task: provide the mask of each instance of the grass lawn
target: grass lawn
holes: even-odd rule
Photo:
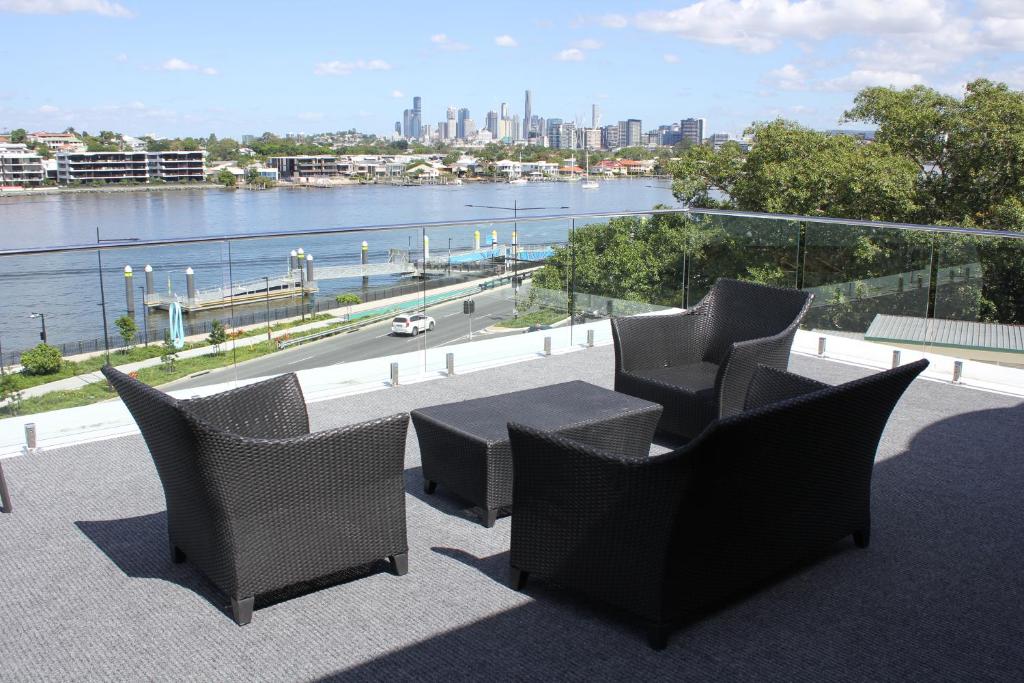
[[[561,321],[568,317],[566,313],[549,309],[539,309],[521,315],[517,318],[502,321],[496,324],[496,327],[511,328],[522,328],[537,324],[542,325],[546,324],[551,325]]]

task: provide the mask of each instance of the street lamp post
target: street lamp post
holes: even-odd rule
[[[36,312],[32,312],[29,317],[33,319],[38,317],[41,321],[41,329],[40,338],[43,344],[47,344],[47,336],[45,322],[45,314]]]
[[[450,277],[451,271],[451,247],[452,239],[450,236],[448,239],[448,250],[447,269],[447,273]]]
[[[265,285],[265,293],[266,315],[268,343],[272,341],[270,313],[269,277],[264,275]]]
[[[514,294],[513,317],[518,319],[518,293],[519,289],[518,282],[518,232],[517,223],[513,222],[513,286]],[[482,208],[512,211],[515,219],[520,211],[547,210],[554,210],[569,209],[569,206],[549,207],[518,207],[518,202],[515,200],[512,207],[502,206],[482,205],[466,204],[465,206],[471,208]]]

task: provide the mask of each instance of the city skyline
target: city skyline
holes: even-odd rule
[[[280,21],[274,10],[254,5],[239,13],[235,7],[182,3],[172,6],[141,0],[0,0],[5,32],[0,59],[19,68],[9,70],[0,89],[0,128],[120,130],[130,134],[239,136],[244,133],[348,130],[389,136],[414,94],[423,97],[422,125],[437,126],[450,106],[471,111],[476,128],[483,128],[486,113],[508,102],[511,115],[524,116],[524,91],[532,91],[532,114],[590,125],[596,104],[604,125],[637,117],[647,130],[688,117],[706,117],[711,132],[740,133],[750,122],[784,116],[816,128],[833,128],[860,88],[870,85],[909,86],[918,83],[955,93],[963,82],[982,75],[1024,88],[1024,5],[1006,0],[909,0],[894,6],[877,0],[843,3],[818,0],[764,2],[727,0],[626,3],[594,0],[583,11],[529,2],[515,10],[442,8],[417,21],[382,21],[376,8],[301,1],[291,8],[326,26],[360,26],[339,41],[287,44],[263,35]],[[210,40],[211,26],[224,27],[223,39]],[[411,5],[398,3],[393,8],[399,16]],[[195,29],[195,16],[202,16],[204,30]],[[79,49],[85,35],[90,49]]]

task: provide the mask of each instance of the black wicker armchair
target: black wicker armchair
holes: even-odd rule
[[[360,424],[310,434],[305,402],[296,376],[289,374],[208,397],[179,401],[108,366],[102,370],[135,418],[152,456],[165,493],[171,561],[188,560],[230,599],[233,617],[240,626],[251,620],[255,596],[388,558],[396,575],[406,574],[408,565],[403,471],[408,415],[400,414]]]
[[[800,290],[780,288],[721,278],[695,307],[678,314],[633,316],[612,319],[612,328],[615,351],[615,390],[661,404],[664,408],[658,430],[689,439],[700,433],[712,420],[738,413],[742,410],[750,378],[760,363],[785,370],[795,333],[814,296]]]
[[[763,366],[755,372],[744,413],[715,422],[694,441],[668,454],[638,459],[516,425],[509,425],[513,457],[516,513],[512,519],[510,564],[512,587],[522,589],[529,575],[536,575],[640,618],[648,628],[651,647],[665,647],[670,629],[699,617],[702,613],[823,552],[849,534],[859,547],[867,547],[870,534],[870,485],[876,448],[891,412],[907,387],[928,364],[924,360],[835,387]]]

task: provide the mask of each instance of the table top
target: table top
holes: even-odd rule
[[[656,404],[581,381],[573,381],[480,398],[412,410],[414,418],[419,415],[489,441],[508,440],[507,423],[518,422],[546,431],[558,430],[577,423],[599,422],[629,413],[662,408]]]

